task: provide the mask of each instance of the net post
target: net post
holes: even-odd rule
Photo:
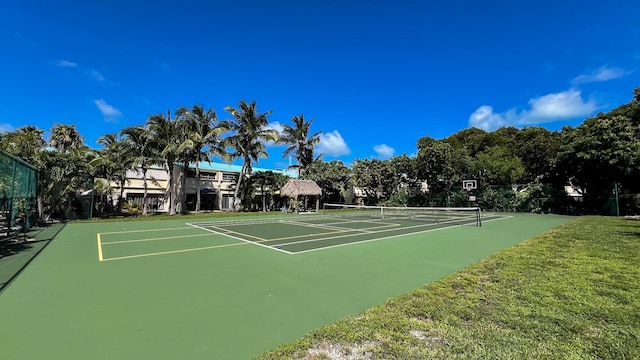
[[[96,178],[92,177],[92,183],[91,196],[90,207],[89,216],[89,220],[92,220],[93,218],[93,211],[95,195],[95,179]],[[146,203],[145,206],[146,208]]]

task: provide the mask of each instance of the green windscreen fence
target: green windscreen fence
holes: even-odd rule
[[[26,232],[36,221],[37,213],[36,209],[39,174],[38,169],[22,160],[12,155],[0,150],[0,239],[14,236],[22,232]]]

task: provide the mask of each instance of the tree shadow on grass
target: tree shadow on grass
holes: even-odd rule
[[[629,219],[629,221],[627,221],[623,224],[618,225],[617,227],[619,228],[623,228],[627,231],[616,231],[615,233],[619,235],[627,236],[640,237],[640,221],[635,219]]]
[[[616,234],[624,236],[627,236],[640,237],[640,231],[635,232],[627,231],[617,231]]]
[[[631,219],[626,219],[629,221],[626,221],[622,224],[618,225],[619,228],[623,228],[630,229],[627,231],[616,231],[615,233],[619,235],[628,236],[640,237],[640,219],[633,218]]]

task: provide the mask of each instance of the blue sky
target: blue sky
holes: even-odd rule
[[[89,146],[99,148],[96,140],[100,135],[144,122],[149,115],[196,104],[215,109],[221,119],[229,118],[224,106],[237,107],[239,100],[256,101],[260,112],[273,110],[270,120],[275,128],[299,114],[315,119],[312,130],[325,132],[317,150],[327,160],[339,159],[349,165],[355,158],[379,158],[416,153],[416,141],[423,136],[442,138],[473,125],[491,131],[502,125],[535,126],[559,129],[566,125],[578,126],[586,117],[630,101],[635,86],[640,86],[640,1],[587,2],[583,1],[215,1],[41,1],[4,1],[0,6],[0,132],[32,124],[48,131],[54,123],[75,124]],[[270,146],[268,159],[259,161],[259,167],[282,168],[289,164],[282,156],[283,147]]]

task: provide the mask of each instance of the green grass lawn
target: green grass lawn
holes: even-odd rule
[[[259,359],[338,359],[350,354],[356,359],[640,359],[640,221],[600,217],[582,217],[501,252],[463,270],[404,295],[395,298],[355,316],[345,318],[315,330],[299,340],[279,347],[263,355]]]

